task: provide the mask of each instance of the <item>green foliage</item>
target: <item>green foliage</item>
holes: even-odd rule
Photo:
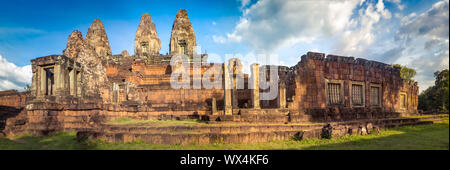
[[[31,91],[31,86],[27,84],[25,88],[24,86],[24,89],[26,92]]]
[[[444,70],[435,72],[434,75],[436,79],[435,81],[435,85],[430,87],[422,92],[419,96],[419,109],[421,109],[427,111],[435,110],[444,111],[449,111],[449,71],[450,70],[446,69]]]
[[[400,64],[394,64],[393,67],[401,68],[400,69],[400,75],[403,80],[405,80],[412,81],[413,79],[416,74],[416,70],[412,68],[409,68],[405,66],[401,66]]]

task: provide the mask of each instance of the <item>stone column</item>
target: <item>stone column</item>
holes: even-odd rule
[[[75,69],[71,69],[69,72],[69,87],[70,95],[75,96],[76,96],[76,76],[75,71],[76,73]]]
[[[60,63],[56,63],[54,69],[54,84],[55,90],[54,88],[55,95],[59,96],[63,96],[65,94],[63,94],[65,89],[64,87],[65,83],[64,85],[65,76],[64,73],[64,69],[63,69],[61,64]]]
[[[120,103],[120,99],[119,98],[120,95],[119,90],[120,92],[119,84],[115,83],[113,83],[113,89],[112,102],[116,104]]]
[[[38,69],[35,68],[38,67],[33,64],[35,63],[32,63],[32,79],[31,90],[31,94],[33,97],[37,97],[39,92],[38,91],[37,84],[38,86],[37,79],[39,72]]]
[[[217,109],[216,98],[212,98],[212,103],[211,101],[212,107],[212,113],[210,114],[214,115],[217,115]]]
[[[281,83],[279,89],[279,97],[278,95],[279,103],[279,107],[282,108],[286,108],[286,88],[284,83]]]
[[[231,92],[232,85],[231,82],[230,73],[227,66],[225,62],[224,62],[223,66],[224,82],[224,114],[227,115],[232,115],[232,109]]]
[[[47,89],[47,85],[46,81],[47,83],[46,70],[44,68],[40,67],[39,68],[39,80],[37,81],[41,81],[40,82],[38,90],[39,91],[38,95],[41,96],[45,96]]]
[[[77,70],[76,73],[76,82],[77,86],[76,84],[77,88],[76,95],[78,97],[82,97],[82,83],[81,70]]]
[[[253,108],[256,109],[260,109],[260,101],[259,84],[259,64],[255,64],[257,63],[251,65],[252,78],[251,80],[253,87],[251,87],[252,91],[250,92],[252,92],[251,96]]]
[[[232,75],[231,73],[232,78],[231,76],[232,82],[232,95],[231,93],[232,99],[231,98],[232,104],[232,108],[238,108],[237,92],[237,85],[236,87],[237,81],[237,77],[234,77],[233,73]],[[234,75],[237,76],[239,75]]]

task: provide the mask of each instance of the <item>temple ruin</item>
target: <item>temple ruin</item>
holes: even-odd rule
[[[186,10],[179,10],[173,24],[169,47],[169,54],[160,54],[161,44],[155,26],[149,13],[143,14],[136,33],[133,56],[124,51],[120,54],[112,54],[104,26],[98,18],[93,22],[84,39],[80,31],[74,31],[68,38],[67,47],[61,55],[51,55],[31,60],[33,76],[30,92],[0,94],[0,105],[4,108],[11,108],[17,113],[3,117],[4,123],[0,130],[8,134],[27,132],[39,134],[48,134],[61,131],[89,131],[97,128],[101,122],[122,118],[172,120],[195,119],[212,122],[283,123],[336,122],[355,120],[372,120],[397,117],[417,114],[418,96],[418,83],[400,79],[400,70],[390,65],[366,59],[310,52],[302,56],[300,61],[292,67],[251,64],[249,75],[242,72],[243,66],[239,59],[234,58],[222,63],[207,63],[207,54],[200,54],[195,50],[196,40],[193,27],[189,20]],[[202,62],[201,67],[197,70],[192,67],[185,68],[189,74],[189,84],[193,84],[206,73],[215,75],[210,79],[221,78],[223,83],[217,84],[218,88],[206,88],[172,89],[170,82],[172,73],[181,68],[170,65],[170,59],[179,54],[187,55],[190,63]],[[267,68],[277,68],[277,97],[272,100],[262,100],[260,85]],[[193,61],[194,55],[201,55],[201,61]]]

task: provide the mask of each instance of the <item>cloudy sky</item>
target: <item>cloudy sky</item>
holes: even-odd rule
[[[31,84],[31,69],[29,61],[34,58],[54,54],[61,54],[65,47],[68,35],[74,30],[80,30],[84,35],[94,19],[99,18],[103,21],[114,55],[128,49],[131,55],[134,51],[134,38],[141,14],[145,12],[150,13],[162,44],[161,53],[167,53],[171,29],[176,12],[180,9],[187,9],[196,34],[197,42],[203,52],[224,57],[227,53],[239,57],[249,64],[249,59],[260,54],[275,54],[278,60],[271,60],[271,64],[280,64],[290,66],[297,64],[299,57],[309,51],[351,56],[384,62],[390,64],[402,64],[416,69],[418,73],[416,78],[422,91],[434,83],[433,72],[449,67],[449,0],[425,0],[421,1],[389,0],[251,0],[206,1],[185,0],[167,2],[163,1],[91,1],[85,0],[67,1],[41,1],[16,0],[12,1],[2,1],[0,12],[0,90],[13,89],[22,89],[27,84]],[[221,59],[210,57],[212,61],[220,61]]]

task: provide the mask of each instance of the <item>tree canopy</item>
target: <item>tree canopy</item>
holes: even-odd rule
[[[402,79],[412,81],[414,77],[416,74],[416,70],[412,68],[409,68],[405,66],[403,66],[399,64],[394,64],[393,67],[401,68],[400,69],[400,75]]]
[[[426,111],[435,110],[445,111],[449,111],[449,70],[445,69],[441,71],[437,71],[434,73],[435,79],[435,85],[428,88],[422,92],[419,96],[419,104],[418,108]]]

